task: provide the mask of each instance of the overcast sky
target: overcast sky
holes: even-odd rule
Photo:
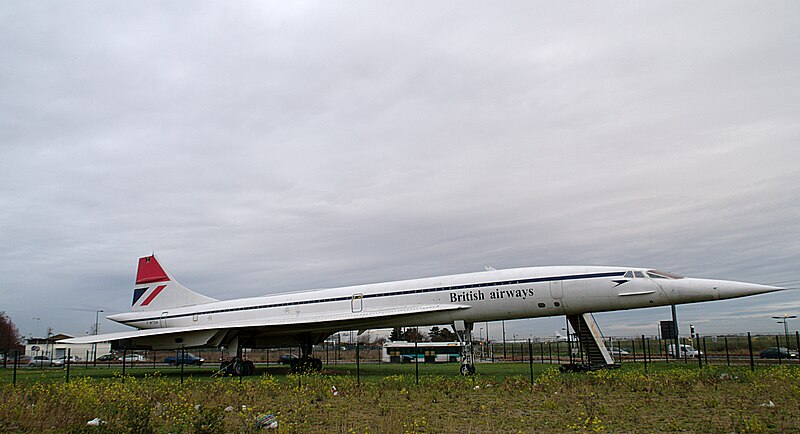
[[[482,270],[487,263],[497,268],[564,264],[646,266],[692,276],[800,286],[800,3],[793,1],[496,3],[460,2],[46,2],[11,0],[0,5],[0,309],[7,312],[25,336],[53,331],[82,336],[92,326],[97,308],[108,314],[129,310],[137,258],[155,251],[166,268],[187,287],[219,299]],[[678,308],[683,332],[691,321],[703,333],[783,330],[770,315],[800,314],[800,291],[789,292]],[[670,318],[668,307],[597,315],[605,335],[655,334],[657,321]],[[564,317],[507,322],[507,334],[545,336],[563,327]],[[103,319],[101,332],[125,329]]]

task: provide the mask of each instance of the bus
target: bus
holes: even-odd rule
[[[419,361],[426,363],[447,362],[456,362],[460,361],[463,344],[459,342],[419,342],[393,341],[384,343],[382,350],[382,361],[388,363],[407,363]]]

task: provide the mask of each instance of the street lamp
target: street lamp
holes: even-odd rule
[[[101,309],[96,311],[96,320],[95,324],[94,335],[98,335],[99,329],[99,313],[103,312],[105,311]],[[96,368],[97,352],[97,344],[96,341],[93,345],[93,366],[95,366]]]
[[[481,347],[481,357],[484,357],[484,349],[483,336],[483,332],[484,328],[482,327],[481,326],[479,333],[479,343]]]
[[[798,318],[797,317],[796,315],[792,315],[784,314],[781,316],[774,316],[771,318],[779,320],[776,322],[781,323],[783,323],[787,348],[787,350],[789,349],[788,326],[788,319]]]

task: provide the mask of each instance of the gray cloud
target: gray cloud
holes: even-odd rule
[[[32,331],[34,315],[61,330],[78,334],[91,323],[94,309],[125,310],[136,257],[155,251],[184,284],[218,298],[472,271],[488,263],[500,267],[574,263],[654,266],[694,275],[765,282],[795,279],[800,250],[800,172],[798,168],[800,33],[796,30],[797,4],[743,2],[553,5],[523,2],[499,8],[473,3],[413,4],[243,3],[88,3],[64,5],[12,1],[0,15],[0,228],[0,298],[23,332]],[[770,308],[790,310],[797,296],[784,294],[682,308],[682,318],[710,319],[717,331],[772,328],[767,314]],[[645,310],[603,315],[601,323],[612,332],[629,334],[665,315]],[[550,335],[562,320],[513,321],[519,335]]]

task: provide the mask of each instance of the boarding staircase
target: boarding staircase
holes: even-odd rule
[[[614,362],[604,343],[603,336],[591,312],[578,315],[567,315],[567,318],[570,323],[578,342],[580,350],[579,357],[572,363],[562,366],[562,370],[569,371],[579,371],[594,370],[619,367]]]

